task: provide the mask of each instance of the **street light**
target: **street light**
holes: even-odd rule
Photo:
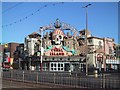
[[[88,24],[88,7],[92,4],[89,4],[81,8],[85,8],[86,10],[86,28],[85,32],[86,44],[86,77],[88,74],[88,65],[87,56],[88,52],[87,41],[87,36]]]
[[[88,9],[87,8],[91,5],[93,4],[89,4],[85,6],[82,8],[86,8],[86,30],[88,30]]]
[[[43,57],[43,52],[42,41],[43,31],[43,27],[40,27],[40,32],[41,36],[40,40],[41,38],[41,49],[40,47],[41,50],[40,61],[41,59],[40,63],[40,71],[42,71],[42,64],[43,60],[42,59],[43,59],[42,55]]]

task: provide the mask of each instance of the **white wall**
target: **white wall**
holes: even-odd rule
[[[34,55],[34,48],[35,42],[36,44],[38,39],[36,38],[30,38],[28,43],[29,55]]]
[[[102,39],[95,38],[93,38],[91,39],[92,41],[93,42],[89,43],[90,38],[89,40],[88,38],[88,45],[93,45],[98,46],[99,45],[99,41],[101,41],[101,44],[103,47],[104,43]]]
[[[99,41],[101,41],[101,45],[103,48],[104,44],[104,43],[102,39],[97,38],[93,38],[91,39],[92,41],[90,44],[88,40],[88,43],[90,49],[91,47],[93,52],[94,51],[98,49],[99,47]],[[92,66],[96,67],[97,63],[96,59],[97,61],[97,58],[96,57],[98,53],[90,53],[92,54],[88,54],[89,59],[88,63],[91,67]]]
[[[88,54],[89,59],[88,62],[89,66],[93,66],[96,67],[96,60],[95,53],[93,54]]]

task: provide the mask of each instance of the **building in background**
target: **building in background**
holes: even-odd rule
[[[3,53],[3,58],[2,62],[3,68],[7,69],[6,68],[8,69],[13,67],[11,67],[11,66],[13,62],[14,54],[15,51],[17,46],[20,44],[16,43],[12,43],[14,42],[10,43],[7,43],[2,45],[2,53],[3,51],[2,55]]]
[[[120,44],[117,44],[116,47],[115,51],[115,55],[116,57],[119,62],[118,68],[120,72]]]
[[[120,44],[116,44],[115,47],[115,54],[116,58],[120,60]]]
[[[94,36],[90,36],[92,37],[88,37],[88,59],[89,57],[88,61],[88,65],[92,70],[92,68],[96,68],[100,70],[100,72],[103,67],[103,63],[104,49],[104,43],[103,38],[96,37]]]
[[[115,55],[115,43],[113,38],[104,38],[105,46],[104,44],[105,50],[106,62],[105,60],[106,65],[105,66],[106,70],[118,70],[118,68],[119,70],[120,60],[117,59]]]
[[[117,59],[115,55],[115,43],[113,38],[102,38],[91,36],[93,37],[89,37],[88,40],[88,52],[89,62],[88,60],[89,67],[94,67],[98,69],[99,71],[104,70],[104,71],[109,70],[118,70],[120,64],[120,60]]]

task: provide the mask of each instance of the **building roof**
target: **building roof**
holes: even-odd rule
[[[87,38],[87,39],[91,39],[96,38],[94,39],[99,39],[103,40],[103,38],[92,36]]]
[[[32,32],[34,33],[27,35],[32,38],[32,37],[37,38],[35,37],[41,36],[41,35],[35,32]]]

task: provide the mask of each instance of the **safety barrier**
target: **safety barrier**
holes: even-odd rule
[[[15,80],[25,82],[30,82],[38,84],[42,83],[45,84],[57,85],[70,87],[74,88],[72,87],[79,88],[120,88],[120,81],[119,76],[120,74],[101,74],[97,76],[99,77],[94,77],[94,75],[90,75],[86,76],[84,74],[78,73],[61,72],[56,72],[34,71],[29,71],[15,70],[11,70],[9,71],[5,71],[2,73],[2,77],[6,79],[13,80]]]

